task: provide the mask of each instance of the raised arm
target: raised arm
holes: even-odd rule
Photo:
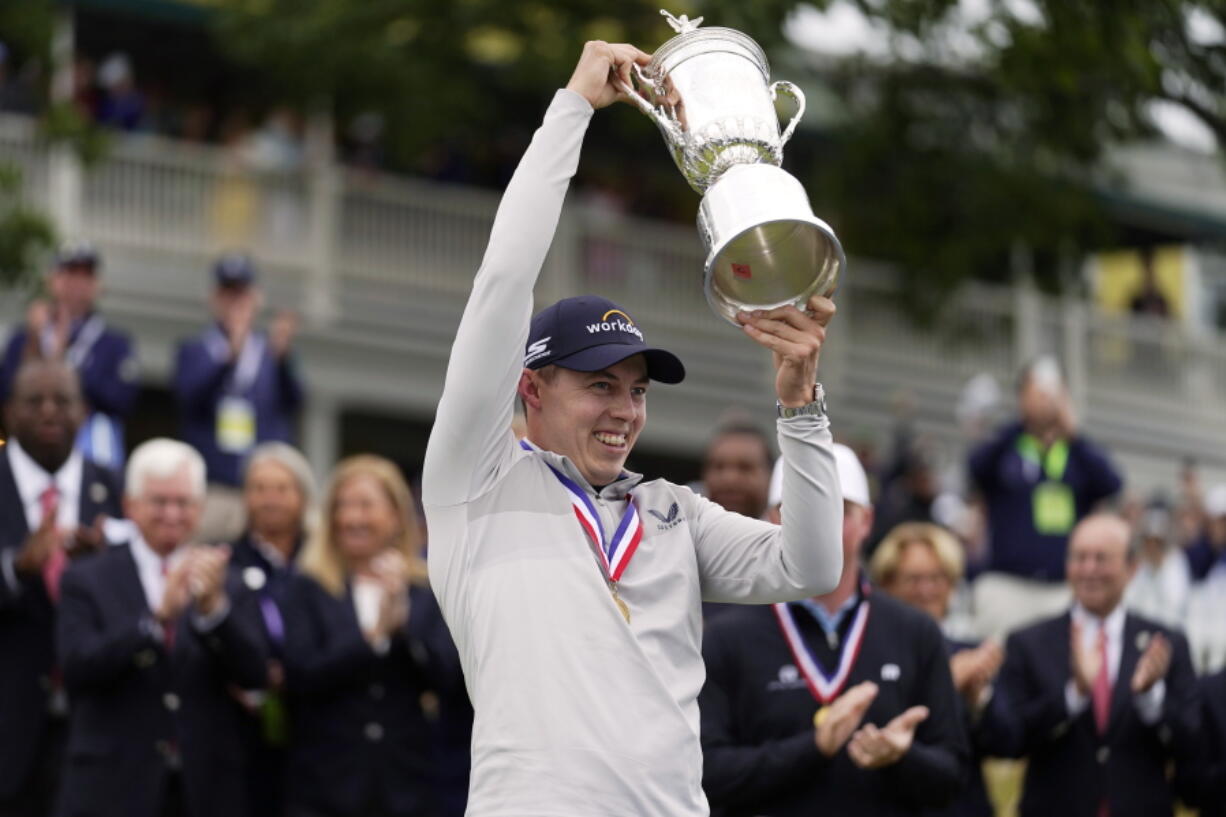
[[[533,305],[533,288],[555,232],[567,188],[577,167],[583,138],[593,110],[617,99],[610,78],[614,69],[625,75],[633,62],[650,59],[632,46],[588,43],[567,89],[558,91],[506,190],[496,216],[487,249],[460,322],[426,455],[423,476],[423,500],[430,505],[453,505],[482,493],[514,451],[510,428],[517,382],[520,376]]]
[[[842,570],[842,498],[827,417],[822,409],[806,414],[815,398],[816,371],[827,325],[836,310],[830,299],[814,296],[803,313],[792,305],[754,314],[742,313],[737,317],[749,337],[772,352],[776,373],[776,393],[781,407],[805,410],[800,415],[778,419],[777,429],[784,470],[781,527],[727,512],[704,500],[699,502],[693,522],[704,600],[758,603],[788,601],[829,592],[838,583]]]

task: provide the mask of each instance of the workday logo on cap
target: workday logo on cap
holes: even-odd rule
[[[605,312],[597,322],[586,324],[586,330],[589,335],[593,335],[603,332],[622,332],[635,335],[640,341],[644,340],[643,335],[628,314],[621,310],[615,308]]]

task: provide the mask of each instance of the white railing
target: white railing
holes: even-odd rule
[[[113,248],[157,260],[187,258],[191,274],[166,275],[153,286],[162,298],[176,291],[199,302],[201,269],[210,257],[225,248],[244,247],[256,253],[317,326],[346,325],[411,342],[413,331],[399,306],[415,297],[461,299],[480,261],[498,199],[497,193],[312,164],[297,174],[252,172],[226,150],[149,136],[115,138],[107,160],[86,171],[65,151],[41,144],[29,119],[0,116],[0,157],[23,170],[27,197],[50,210],[64,229]],[[1021,288],[967,287],[924,329],[903,317],[893,271],[855,259],[838,295],[841,313],[824,368],[861,423],[888,424],[888,391],[912,390],[931,429],[955,445],[951,403],[967,377],[986,371],[996,376],[1008,393],[1018,363],[1042,351],[1057,353],[1068,367],[1078,406],[1106,441],[1141,463],[1190,455],[1226,472],[1226,425],[1218,419],[1226,391],[1226,347],[1221,338],[1165,323],[1153,324],[1098,313],[1081,301],[1050,299]],[[712,390],[732,379],[714,372],[721,357],[736,366],[739,340],[701,304],[702,250],[694,227],[638,219],[602,210],[571,196],[541,281],[541,298],[595,290],[634,309],[644,323],[667,326],[710,359]],[[146,284],[136,278],[110,282],[138,300]]]

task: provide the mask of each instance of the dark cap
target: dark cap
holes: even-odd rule
[[[254,283],[257,277],[257,269],[252,259],[246,254],[234,252],[223,255],[215,263],[212,271],[217,287],[239,287],[248,286]]]
[[[627,313],[609,300],[595,296],[579,296],[564,299],[541,311],[532,319],[524,363],[525,368],[538,369],[551,365],[582,372],[600,371],[636,354],[644,355],[649,379],[671,384],[682,382],[685,375],[684,366],[676,356],[665,350],[647,346],[641,331]]]
[[[63,245],[56,255],[56,266],[61,267],[85,267],[96,268],[100,266],[100,256],[96,248],[88,242],[76,242]]]

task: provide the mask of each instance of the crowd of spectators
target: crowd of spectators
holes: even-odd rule
[[[460,815],[465,810],[471,713],[454,645],[425,579],[425,533],[411,491],[395,464],[370,454],[337,463],[321,495],[294,438],[295,417],[306,398],[295,349],[296,318],[279,312],[262,329],[259,271],[247,255],[226,254],[212,267],[211,322],[179,346],[172,379],[180,416],[180,439],[157,438],[132,447],[124,426],[137,400],[136,342],[96,309],[103,258],[88,244],[64,247],[47,278],[48,300],[35,302],[5,348],[0,383],[7,442],[0,450],[0,728],[0,815]],[[980,762],[989,757],[1029,758],[1021,814],[1168,814],[1176,798],[1221,814],[1226,693],[1221,656],[1194,631],[1221,633],[1226,595],[1226,485],[1203,490],[1190,463],[1173,498],[1132,499],[1109,455],[1077,423],[1057,362],[1040,358],[1019,376],[1017,418],[992,429],[981,424],[965,461],[966,488],[954,498],[922,440],[902,428],[886,461],[835,446],[844,500],[844,574],[828,596],[768,607],[705,606],[708,682],[700,697],[708,795],[716,815],[861,814],[993,814]],[[778,521],[779,490],[773,440],[751,423],[737,420],[712,434],[697,487],[728,510]]]

